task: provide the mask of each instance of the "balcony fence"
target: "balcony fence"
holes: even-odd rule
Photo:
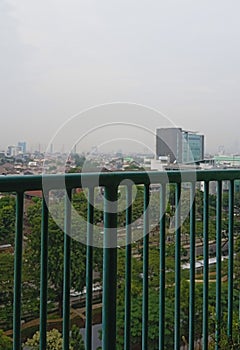
[[[122,349],[153,349],[150,337],[151,317],[149,306],[149,299],[151,291],[151,280],[149,276],[151,265],[149,255],[152,237],[151,219],[152,211],[147,209],[152,195],[151,186],[158,185],[159,201],[156,205],[159,221],[154,228],[154,237],[158,236],[158,256],[159,260],[157,298],[155,307],[158,311],[158,320],[155,325],[158,334],[154,349],[196,349],[234,349],[238,346],[233,338],[235,317],[239,306],[235,281],[237,274],[235,266],[235,246],[238,236],[235,226],[237,208],[235,204],[235,185],[240,179],[240,170],[175,171],[146,173],[142,172],[132,172],[77,174],[34,176],[0,176],[0,193],[12,193],[16,199],[16,226],[14,250],[14,294],[13,317],[13,349],[20,350],[22,345],[22,311],[22,279],[25,193],[29,191],[42,190],[45,183],[44,196],[42,202],[40,272],[40,349],[46,349],[46,336],[48,320],[48,223],[49,219],[48,194],[53,190],[61,190],[63,181],[66,200],[65,208],[64,239],[63,316],[62,332],[64,350],[69,349],[70,333],[70,296],[71,282],[70,278],[71,230],[71,200],[73,191],[78,188],[87,188],[88,193],[86,239],[86,292],[85,349],[92,350],[93,290],[93,261],[95,228],[93,224],[95,188],[101,188],[104,202],[103,217],[103,232],[97,233],[103,236],[102,291],[102,349],[107,350],[119,349],[120,336]],[[141,285],[141,332],[138,343],[133,344],[131,326],[134,316],[132,312],[133,302],[131,296],[132,290],[133,250],[138,242],[134,241],[132,190],[133,185],[142,187],[143,197],[142,217],[138,228],[142,236],[139,244],[142,262]],[[122,332],[118,333],[117,327],[118,317],[117,312],[118,296],[118,254],[124,250],[124,310]],[[189,193],[189,231],[184,233],[188,238],[185,246],[188,262],[183,263],[182,250],[183,235],[182,230],[181,195],[184,189]],[[214,305],[209,303],[210,275],[210,242],[209,231],[210,219],[215,221],[214,260],[215,272],[214,293]],[[121,230],[125,230],[125,244],[119,247],[118,240],[119,233],[117,205],[120,186],[126,187],[125,221]],[[167,308],[166,297],[169,287],[173,290],[174,298],[172,330],[166,326]],[[174,248],[173,256],[174,266],[172,270],[174,277],[171,286],[167,282],[168,270],[166,252],[169,244],[168,240],[172,240]],[[182,309],[182,292],[181,285],[184,265],[189,274],[187,287],[188,293],[187,308]],[[197,279],[197,264],[202,263],[201,308],[200,317],[196,297]],[[202,217],[196,216],[196,191],[201,191],[203,198]],[[209,215],[210,206],[209,202],[211,185],[214,184],[215,211],[214,219]],[[171,230],[173,236],[169,237],[168,214],[166,208],[170,206],[174,214]],[[183,312],[187,313],[187,334],[182,335]],[[228,246],[225,260],[223,262],[223,235]],[[170,187],[174,190],[173,201],[169,204],[167,197]],[[202,233],[196,233],[196,224],[201,221]],[[227,278],[224,282],[222,270],[227,264]],[[197,322],[201,322],[201,334],[196,334]],[[223,208],[223,193],[228,199],[227,207]],[[169,332],[173,334],[171,347],[167,341]],[[195,252],[200,245],[202,250],[201,259]],[[222,345],[223,337],[228,345]],[[212,324],[213,317],[215,326],[213,331]],[[224,213],[224,230],[223,227],[223,211]]]

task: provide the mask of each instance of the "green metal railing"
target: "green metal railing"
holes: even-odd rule
[[[175,185],[175,227],[174,240],[175,244],[174,293],[174,326],[172,330],[175,350],[180,349],[183,345],[180,331],[181,321],[181,278],[182,272],[181,239],[181,209],[180,200],[183,183],[189,183],[191,207],[189,209],[189,255],[190,259],[188,317],[189,330],[187,339],[188,349],[195,349],[196,341],[200,341],[204,350],[210,349],[211,340],[213,340],[215,349],[223,349],[221,345],[223,325],[227,330],[227,335],[230,345],[233,336],[234,288],[234,241],[234,184],[236,180],[240,180],[240,170],[218,170],[216,171],[186,171],[152,172],[150,177],[148,173],[140,172],[128,172],[92,174],[65,174],[65,189],[68,200],[65,206],[63,309],[63,346],[65,350],[69,349],[70,319],[70,287],[71,215],[72,190],[88,183],[87,245],[86,262],[86,299],[85,346],[88,350],[92,349],[93,288],[93,258],[94,248],[92,244],[94,232],[93,224],[94,220],[94,188],[96,183],[104,189],[104,237],[103,260],[102,323],[102,349],[107,350],[113,350],[118,348],[117,322],[117,299],[118,273],[117,258],[118,254],[117,241],[117,210],[118,188],[124,180],[130,180],[137,185],[143,185],[144,190],[143,209],[143,230],[142,251],[143,267],[142,292],[142,329],[140,343],[141,348],[145,350],[150,349],[149,344],[149,250],[151,242],[148,205],[150,198],[150,184],[160,184],[159,206],[160,220],[158,228],[159,240],[159,301],[155,301],[159,308],[158,337],[158,349],[169,349],[165,336],[166,330],[166,291],[168,287],[166,283],[166,254],[167,240],[166,225],[167,220],[166,209],[167,205],[166,196],[169,184]],[[0,176],[0,192],[7,192],[16,193],[16,228],[15,241],[13,331],[13,350],[20,350],[22,342],[21,335],[21,302],[23,239],[24,195],[26,191],[43,189],[43,180],[41,176]],[[132,229],[131,225],[133,213],[132,200],[132,184],[127,184],[126,189],[126,227],[125,266],[125,305],[123,337],[124,349],[131,349],[131,318],[132,258],[133,254]],[[42,202],[41,245],[40,302],[40,349],[46,349],[48,286],[48,227],[49,217],[48,204],[49,198],[46,194]],[[196,186],[203,182],[203,273],[202,296],[202,336],[198,340],[195,335],[196,303],[195,293],[196,287],[196,205],[195,200]],[[216,182],[216,288],[215,301],[216,319],[215,335],[209,332],[210,315],[209,310],[209,202],[210,186],[211,182]],[[227,316],[226,325],[222,315],[222,208],[223,181],[228,181],[228,273]],[[63,175],[50,175],[43,177],[49,191],[59,189]]]

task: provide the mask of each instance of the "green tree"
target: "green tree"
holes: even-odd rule
[[[13,244],[14,243],[15,223],[15,200],[13,196],[6,195],[0,199],[0,244],[7,243]]]
[[[12,324],[12,316],[13,294],[13,285],[14,271],[13,267],[14,259],[13,255],[9,253],[2,253],[0,256],[1,275],[0,282],[0,305],[4,307],[1,308],[0,316],[0,320],[3,325],[4,323],[4,329],[6,329],[11,328]]]
[[[48,241],[48,269],[49,285],[51,289],[55,293],[58,303],[60,315],[62,311],[63,291],[63,279],[64,257],[64,233],[49,215],[48,232],[49,236]],[[80,242],[79,236],[82,242],[86,237],[86,225],[82,225],[76,224],[73,219],[72,228],[71,251],[70,263],[71,275],[71,289],[78,291],[82,291],[85,284],[86,262],[86,245]],[[28,208],[27,216],[31,232],[31,233],[28,237],[26,253],[27,258],[35,268],[36,273],[39,277],[40,263],[41,220],[41,201],[39,200]],[[75,209],[83,218],[87,219],[87,201],[84,193],[83,192],[73,195],[73,205]],[[100,266],[102,265],[102,253],[100,249],[94,248],[94,268],[101,270]],[[57,217],[61,220],[64,218],[62,205],[57,203],[54,209]],[[102,219],[100,211],[94,218],[95,222]],[[62,228],[63,226],[63,222],[61,222]]]
[[[70,338],[71,348],[73,350],[85,350],[85,347],[84,342],[82,338],[82,336],[79,329],[76,325],[73,325],[71,329],[71,340]]]
[[[62,335],[57,329],[53,329],[47,332],[47,346],[46,350],[62,350],[63,342]],[[84,342],[81,335],[80,330],[75,324],[71,329],[70,344],[69,350],[83,350],[85,349]],[[33,349],[39,349],[40,341],[40,333],[38,330],[33,336],[33,337],[27,340],[24,344],[24,346],[27,346],[32,348]]]
[[[61,333],[56,329],[52,329],[51,331],[47,332],[47,345],[46,350],[62,350],[63,341]],[[29,347],[32,349],[39,349],[40,343],[40,333],[38,330],[33,336],[33,337],[27,340],[24,345],[25,347]]]
[[[49,286],[55,293],[58,302],[59,312],[62,315],[63,287],[64,243],[64,233],[58,226],[51,217],[49,217],[48,234],[49,232],[48,249],[48,268]],[[40,247],[41,233],[41,201],[38,202],[29,207],[27,215],[31,230],[27,244],[27,250],[26,254],[31,262],[32,266],[34,266],[37,274],[39,275],[40,267],[40,253],[41,251]],[[85,285],[85,275],[86,253],[86,246],[73,238],[71,241],[71,258],[70,262],[71,266],[71,288],[76,290],[81,291]]]
[[[86,160],[85,156],[77,154],[76,152],[74,155],[73,153],[73,157],[75,162],[76,167],[81,168],[83,168],[81,167],[85,164],[84,163]]]
[[[8,337],[4,335],[3,331],[1,329],[0,332],[0,350],[12,350],[12,342],[11,338]]]
[[[4,330],[11,329],[12,327],[13,302],[14,268],[14,255],[10,253],[1,253],[0,256],[1,276],[0,281],[0,305],[2,306],[0,314],[0,321],[3,325]],[[22,281],[22,319],[26,316],[33,315],[38,315],[39,307],[39,303],[38,299],[39,295],[39,283],[38,283],[31,264],[31,269],[29,265],[30,261],[26,261],[24,254],[23,258]]]

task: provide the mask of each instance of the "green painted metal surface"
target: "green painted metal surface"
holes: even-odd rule
[[[143,289],[142,312],[142,349],[148,349],[148,322],[149,316],[148,312],[149,292],[149,286],[148,288],[149,282],[149,233],[148,235],[149,229],[149,186],[145,184],[144,189],[144,225],[143,229],[144,229],[143,235],[144,233],[143,242]]]
[[[165,294],[166,282],[165,278],[166,258],[165,254],[166,250],[166,184],[162,184],[160,191],[160,238],[159,242],[160,260],[160,282],[159,289],[160,287],[159,294],[159,348],[164,350],[165,342]]]
[[[228,228],[228,240],[229,248],[228,252],[229,256],[228,273],[228,336],[230,341],[232,340],[233,326],[232,328],[233,322],[233,288],[234,266],[234,238],[233,234],[234,224],[234,181],[230,181],[229,192],[229,207]]]
[[[94,205],[93,207],[94,199],[94,188],[90,187],[88,193],[88,213],[87,222],[88,220],[87,227],[87,250],[86,273],[86,323],[85,342],[87,350],[92,350],[92,306],[93,272],[93,233],[94,211]]]
[[[221,270],[222,260],[221,262],[222,252],[221,246],[222,242],[222,182],[218,181],[217,184],[217,194],[216,217],[216,347],[215,345],[216,350],[220,348],[220,344],[221,326],[221,318],[222,316],[221,311],[222,307],[221,302],[221,292],[222,288],[221,277],[222,272]]]
[[[115,186],[112,188],[106,187],[104,192],[105,196],[104,217],[104,237],[103,260],[103,314],[102,339],[103,349],[108,350],[116,350],[116,299],[117,277],[117,192],[117,187]]]
[[[204,201],[203,224],[203,235],[204,245],[203,254],[204,258],[203,279],[204,283],[203,284],[203,350],[207,350],[208,348],[208,328],[209,306],[208,300],[209,278],[209,232],[208,234],[209,226],[209,182],[205,182],[204,185]]]
[[[204,183],[203,206],[203,264],[202,305],[202,329],[201,342],[204,350],[209,349],[209,326],[210,322],[209,309],[209,208],[210,186],[214,180],[217,184],[216,201],[216,266],[215,311],[216,315],[215,340],[215,348],[220,349],[223,322],[222,315],[223,290],[222,285],[222,215],[223,181],[228,181],[229,185],[228,198],[228,258],[227,319],[226,330],[230,342],[233,336],[234,286],[234,197],[235,181],[240,180],[240,170],[214,170],[209,171],[183,171],[155,172],[149,177],[147,173],[135,172],[103,173],[99,174],[66,174],[64,180],[66,187],[67,199],[65,209],[64,262],[63,307],[63,346],[65,350],[69,348],[70,316],[70,279],[71,239],[69,234],[71,230],[71,193],[73,189],[81,187],[81,183],[88,187],[87,228],[86,279],[86,334],[85,341],[86,349],[92,349],[93,287],[93,242],[94,230],[93,226],[94,218],[94,188],[92,184],[99,180],[99,186],[104,187],[104,231],[102,316],[102,349],[107,350],[117,350],[118,337],[117,332],[117,289],[118,277],[117,256],[118,252],[117,245],[117,210],[118,188],[123,180],[130,179],[134,184],[144,185],[144,196],[143,233],[142,240],[143,244],[142,319],[141,347],[145,350],[149,348],[149,285],[149,250],[151,242],[149,235],[150,226],[148,206],[151,195],[149,184],[160,184],[159,209],[160,216],[159,229],[159,300],[155,302],[159,311],[158,326],[158,349],[163,350],[169,347],[165,340],[166,332],[166,247],[167,243],[166,228],[166,197],[168,182],[175,185],[175,227],[174,238],[175,242],[174,295],[174,326],[172,330],[175,350],[179,349],[182,344],[181,323],[181,281],[182,277],[181,256],[181,209],[180,200],[183,186],[183,182],[189,183],[190,197],[192,204],[190,209],[189,248],[190,265],[189,272],[189,285],[188,348],[193,350],[196,342],[195,326],[196,310],[196,210],[195,196],[196,186],[200,181]],[[14,337],[13,346],[14,350],[21,350],[21,302],[22,272],[23,222],[24,192],[31,190],[41,190],[43,185],[43,178],[39,176],[0,176],[0,192],[16,192],[16,224],[15,247],[13,329]],[[132,229],[131,225],[133,213],[132,200],[132,187],[128,184],[126,194],[126,231],[124,301],[124,325],[122,334],[124,346],[124,350],[128,350],[132,348],[131,339],[132,303],[131,299],[132,277]],[[40,348],[45,350],[46,346],[48,287],[48,197],[42,203],[41,250],[40,320]],[[51,175],[43,177],[47,182],[47,190],[58,189],[62,183],[62,175]]]
[[[23,192],[19,192],[17,195],[16,210],[16,224],[15,247],[14,271],[14,296],[13,319],[13,342],[14,350],[21,350],[21,300],[22,284],[21,286],[22,278],[22,260],[23,238]]]
[[[71,280],[70,282],[71,270],[70,262],[71,256],[71,199],[72,195],[71,190],[67,190],[65,194],[65,204],[64,237],[64,261],[63,284],[63,350],[69,350],[69,343],[70,321],[70,286]]]
[[[132,219],[132,187],[127,185],[126,208],[127,206],[126,213],[126,246],[125,269],[126,273],[125,284],[125,306],[124,329],[124,350],[130,350],[131,346],[131,290],[132,256],[132,248],[131,244],[132,238],[132,229],[131,225]]]
[[[195,183],[191,183],[190,194],[190,203],[192,203],[190,210],[190,287],[189,310],[189,350],[194,350],[195,332],[195,261],[196,263],[195,255],[196,233],[196,219],[195,221],[196,216],[195,195],[196,184]]]
[[[48,198],[45,198],[42,202],[42,211],[41,234],[41,262],[40,281],[40,348],[41,350],[46,348],[47,340],[46,336],[47,328],[47,312],[48,290],[48,208],[47,206]]]
[[[175,214],[175,301],[174,324],[174,350],[178,350],[180,347],[180,294],[181,272],[181,210],[180,206],[181,188],[181,184],[177,182],[175,193],[175,209],[176,207]]]

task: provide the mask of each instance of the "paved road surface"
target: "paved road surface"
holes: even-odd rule
[[[102,346],[102,343],[100,339],[99,341],[99,330],[101,330],[102,325],[100,324],[96,324],[98,325],[93,325],[92,330],[92,335],[93,339],[92,344],[92,350],[96,350],[97,348]],[[84,340],[85,334],[85,329],[80,329],[81,334],[82,334]]]

